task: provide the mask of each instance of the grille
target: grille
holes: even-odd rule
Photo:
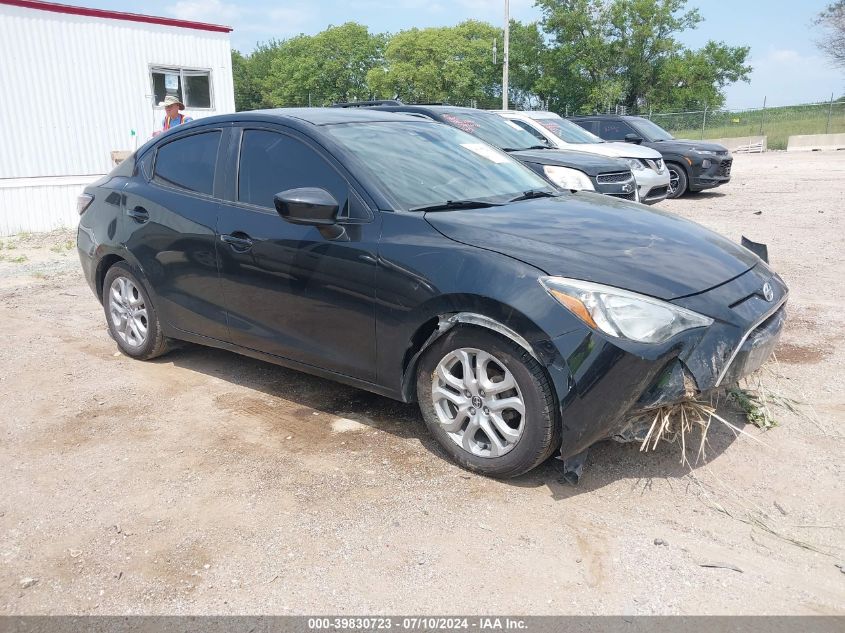
[[[624,182],[630,180],[632,176],[630,172],[614,172],[612,173],[605,173],[597,175],[597,182],[603,184]]]
[[[632,193],[624,194],[605,194],[616,198],[625,199],[625,200],[634,201],[636,200],[636,192],[630,192]]]
[[[719,168],[718,173],[719,177],[729,177],[731,173],[732,159],[721,160]]]
[[[649,194],[647,198],[650,199],[667,195],[668,187],[664,186],[662,187],[656,187],[650,190]]]

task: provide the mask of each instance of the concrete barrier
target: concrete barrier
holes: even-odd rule
[[[714,139],[705,139],[705,142],[716,143],[724,146],[733,153],[758,153],[767,151],[767,136],[763,135],[761,136],[750,136]]]
[[[787,151],[812,151],[835,150],[845,150],[845,133],[839,133],[835,134],[796,135],[788,137]]]

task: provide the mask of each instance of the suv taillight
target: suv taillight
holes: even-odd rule
[[[83,194],[78,195],[77,202],[77,211],[81,216],[89,206],[93,202],[94,198],[92,195],[83,193]]]

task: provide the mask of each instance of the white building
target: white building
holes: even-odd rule
[[[0,236],[76,225],[76,197],[84,186],[112,170],[112,151],[134,150],[161,128],[164,112],[158,105],[167,94],[177,94],[186,105],[186,114],[195,118],[234,111],[234,101],[229,27],[28,0],[0,0]]]

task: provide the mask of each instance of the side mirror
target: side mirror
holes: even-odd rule
[[[624,141],[628,143],[641,144],[644,139],[632,133],[625,134]]]
[[[330,226],[336,223],[339,204],[328,191],[321,188],[308,187],[291,189],[278,193],[274,196],[274,205],[280,216],[287,221],[294,224],[316,226]]]

